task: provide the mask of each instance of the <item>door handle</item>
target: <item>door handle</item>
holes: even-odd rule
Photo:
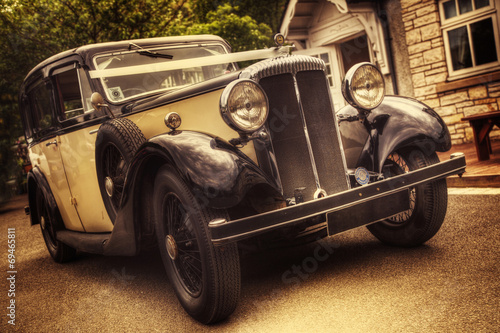
[[[55,139],[56,140],[46,143],[46,145],[47,147],[51,145],[56,145],[57,147],[57,140]]]

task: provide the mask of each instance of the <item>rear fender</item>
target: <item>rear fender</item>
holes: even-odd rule
[[[37,204],[37,198],[36,198],[38,190],[42,191],[46,199],[50,212],[52,216],[59,217],[58,207],[49,185],[44,175],[37,166],[29,172],[27,176],[28,192],[28,202],[30,209],[30,222],[32,226],[40,223],[37,212],[38,209]],[[62,223],[59,220],[58,223]]]

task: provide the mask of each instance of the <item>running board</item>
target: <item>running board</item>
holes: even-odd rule
[[[110,238],[111,233],[84,233],[66,230],[62,230],[57,232],[56,238],[63,243],[71,247],[80,251],[95,254],[104,254],[105,245]]]

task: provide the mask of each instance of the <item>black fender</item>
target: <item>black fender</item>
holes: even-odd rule
[[[277,184],[266,176],[252,160],[226,141],[218,137],[203,133],[190,131],[174,131],[151,138],[138,149],[131,163],[127,174],[120,206],[111,237],[104,246],[104,254],[111,255],[119,254],[124,255],[133,255],[139,251],[139,247],[142,242],[141,238],[146,238],[154,233],[154,223],[152,211],[154,180],[159,169],[164,165],[171,165],[185,182],[202,205],[217,209],[223,209],[235,206],[242,201],[249,190],[258,185],[268,186],[279,193],[279,188]]]
[[[218,137],[203,133],[190,131],[174,131],[151,138],[151,139],[139,149],[129,171],[125,188],[124,192],[128,195],[136,182],[142,179],[143,172],[151,171],[151,163],[155,163],[158,168],[167,163],[173,166],[188,186],[203,204],[216,209],[225,209],[237,205],[251,188],[259,184],[267,184],[279,192],[279,186],[273,181],[247,156],[226,141]]]
[[[395,96],[386,96],[382,104],[364,116],[358,117],[358,110],[349,105],[341,109],[337,113],[342,140],[346,154],[347,166],[351,169],[361,166],[378,173],[382,172],[384,162],[390,153],[406,147],[417,147],[429,155],[437,151],[441,152],[448,151],[451,147],[451,138],[448,128],[440,116],[432,109],[423,103],[411,98]]]
[[[42,172],[38,167],[34,167],[27,175],[28,194],[28,202],[30,209],[30,220],[31,226],[35,225],[40,223],[37,212],[38,208],[36,203],[37,189],[42,191],[46,199],[50,212],[54,217],[58,218],[60,215],[57,204],[49,185],[47,180],[45,176]],[[62,221],[56,219],[57,223],[62,223]]]

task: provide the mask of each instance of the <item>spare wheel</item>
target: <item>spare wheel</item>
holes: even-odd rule
[[[100,126],[96,139],[96,148],[95,152],[96,162],[97,176],[102,197],[110,219],[114,223],[120,204],[124,189],[125,179],[129,166],[134,155],[140,146],[147,140],[137,125],[127,118],[116,118],[107,121]]]

